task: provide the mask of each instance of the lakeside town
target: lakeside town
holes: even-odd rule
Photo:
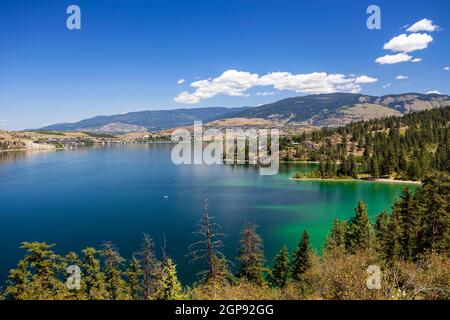
[[[15,151],[41,151],[64,150],[96,145],[119,144],[145,142],[169,141],[171,136],[165,136],[158,133],[133,133],[117,135],[86,132],[68,132],[46,131],[4,131],[0,130],[0,152]]]

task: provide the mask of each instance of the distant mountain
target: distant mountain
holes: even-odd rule
[[[64,123],[47,126],[40,129],[41,130],[70,131],[85,131],[108,132],[124,132],[153,131],[187,125],[191,125],[195,121],[200,121],[207,122],[215,120],[219,118],[225,118],[244,111],[250,107],[233,108],[212,107],[208,108],[179,109],[169,110],[160,110],[150,111],[132,112],[124,114],[105,116],[98,116],[74,123]]]
[[[41,130],[72,131],[116,132],[129,132],[154,131],[181,126],[190,125],[196,120],[208,122],[233,118],[251,119],[251,123],[259,123],[263,120],[290,126],[342,126],[350,122],[390,116],[401,115],[413,112],[448,106],[450,106],[450,97],[446,95],[412,93],[389,95],[378,97],[359,94],[339,93],[302,96],[284,99],[276,102],[256,107],[226,108],[217,107],[133,112],[124,114],[107,116],[99,116],[74,123],[57,124],[41,128]],[[237,123],[245,123],[245,121],[237,121]]]
[[[290,125],[317,126],[339,126],[347,124],[353,121],[366,120],[387,116],[398,115],[440,107],[450,106],[450,97],[445,95],[410,93],[378,97],[358,94],[338,93],[326,94],[311,95],[284,99],[276,102],[245,110],[231,117],[254,118],[260,118],[284,123]]]

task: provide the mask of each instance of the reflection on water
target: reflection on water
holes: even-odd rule
[[[34,152],[18,151],[4,151],[0,152],[0,165],[26,158],[26,157],[31,156],[29,157],[33,156]]]

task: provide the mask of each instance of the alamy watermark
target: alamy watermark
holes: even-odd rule
[[[67,7],[66,12],[69,16],[66,20],[66,25],[69,30],[81,30],[81,10],[79,6],[72,4]],[[373,30],[377,30],[381,29],[381,8],[377,5],[369,5],[366,10],[366,13],[370,15],[366,21],[366,25],[368,29]]]
[[[366,270],[369,275],[366,281],[366,285],[369,290],[379,290],[381,289],[381,285],[382,273],[380,267],[376,265],[370,265]]]
[[[369,30],[377,30],[381,29],[381,10],[379,6],[377,5],[371,5],[367,8],[366,13],[371,15],[366,19],[366,25]]]
[[[81,10],[79,6],[77,5],[71,5],[67,7],[66,13],[69,14],[66,21],[66,27],[70,30],[80,30],[81,28]]]
[[[81,287],[81,270],[79,266],[75,265],[71,265],[67,267],[66,271],[69,275],[66,281],[66,285],[69,290],[74,290],[72,289],[79,290]]]
[[[274,175],[278,173],[279,167],[279,129],[248,129],[246,130],[238,128],[234,129],[225,129],[225,132],[215,128],[209,128],[203,132],[203,125],[201,121],[194,122],[193,132],[187,129],[178,129],[174,130],[171,136],[172,141],[177,143],[173,148],[171,154],[172,162],[177,165],[188,164],[204,164],[208,165],[219,164],[259,164],[260,175]]]

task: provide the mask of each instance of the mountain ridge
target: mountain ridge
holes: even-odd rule
[[[289,126],[309,127],[313,126],[322,127],[332,127],[345,125],[351,122],[395,115],[401,115],[413,112],[443,107],[450,106],[450,99],[449,95],[433,94],[423,94],[411,92],[400,94],[391,94],[380,96],[375,96],[360,94],[342,93],[322,94],[292,97],[255,107],[240,107],[236,108],[214,107],[202,108],[140,111],[108,116],[98,116],[82,120],[78,122],[56,124],[44,127],[38,130],[113,132],[155,131],[181,126],[190,125],[195,121],[212,122],[218,120],[234,118],[263,119]]]

